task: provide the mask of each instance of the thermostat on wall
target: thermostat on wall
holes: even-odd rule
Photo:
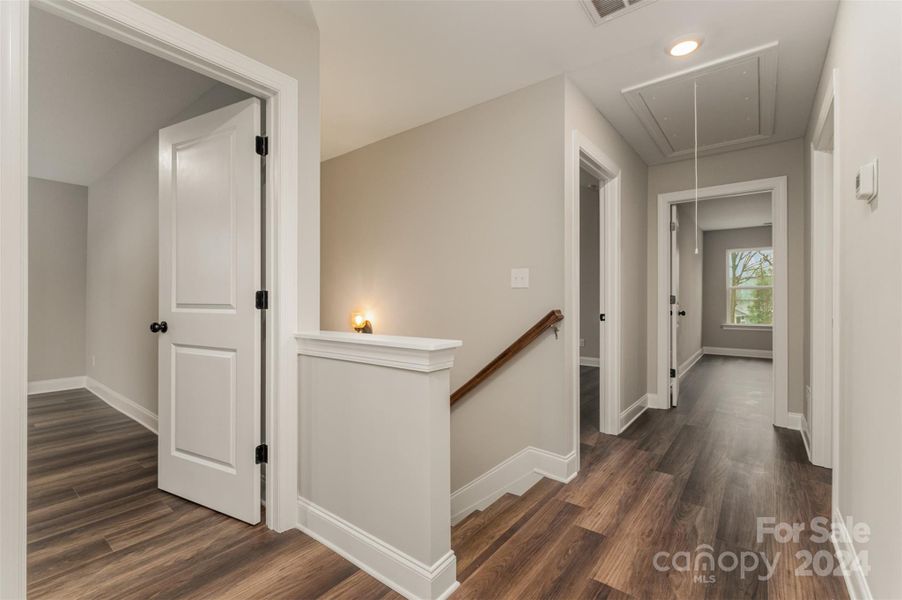
[[[856,177],[856,198],[870,202],[877,197],[878,187],[878,174],[877,161],[876,159],[871,162],[860,167]]]

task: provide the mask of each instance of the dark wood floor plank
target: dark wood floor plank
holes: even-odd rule
[[[522,501],[514,503],[503,510],[496,513],[490,509],[484,512],[491,513],[490,517],[479,530],[465,539],[458,545],[453,547],[457,560],[458,580],[466,579],[489,557],[518,531],[535,513],[541,506],[558,492],[563,485],[544,478],[522,496]]]
[[[460,597],[485,598],[705,598],[847,598],[843,580],[836,577],[797,577],[795,551],[832,552],[831,543],[817,543],[806,533],[795,543],[777,544],[771,536],[758,540],[757,517],[771,517],[780,522],[808,522],[814,516],[831,516],[830,471],[810,465],[798,432],[771,426],[771,367],[769,360],[705,356],[682,380],[679,406],[670,411],[646,411],[620,436],[608,436],[597,432],[598,398],[597,369],[581,367],[581,472],[554,494],[538,498],[531,490],[521,498],[506,495],[498,508],[493,505],[452,532],[454,550],[472,548],[479,529],[492,533],[479,541],[480,557],[459,573]],[[691,560],[728,553],[760,557],[754,572],[675,569],[670,561],[678,552]],[[552,526],[547,523],[561,501],[581,511],[569,525],[560,521]],[[764,560],[772,561],[781,556],[769,581]],[[654,561],[658,552],[663,552],[667,568],[656,569]],[[531,542],[535,536],[545,541],[541,549]],[[519,518],[513,528],[509,514]],[[474,561],[464,549],[465,560]],[[509,516],[502,520],[497,509]]]
[[[553,498],[544,503],[540,510],[522,527],[494,554],[491,561],[483,563],[471,576],[465,578],[466,583],[456,592],[455,596],[461,599],[514,598],[520,597],[528,583],[532,581],[536,571],[545,563],[555,543],[575,521],[582,509],[572,504],[560,501]]]
[[[30,397],[29,403],[28,598],[68,599],[83,598],[166,598],[313,598],[333,593],[334,597],[398,598],[390,589],[319,543],[295,530],[278,535],[262,525],[250,526],[157,489],[156,435],[113,409],[85,389]]]

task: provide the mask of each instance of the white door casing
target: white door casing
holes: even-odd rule
[[[260,521],[260,467],[255,460],[255,450],[261,439],[261,317],[255,306],[255,293],[261,281],[261,163],[255,149],[255,138],[260,132],[260,100],[252,98],[160,130],[159,141],[159,249],[159,320],[167,322],[168,331],[159,333],[159,488],[252,524]]]
[[[606,395],[607,391],[605,383],[608,377],[607,371],[606,332],[606,321],[600,316],[604,314],[606,319],[608,310],[606,306],[606,253],[605,249],[606,241],[606,215],[608,190],[605,182],[599,179],[598,201],[599,205],[598,251],[599,260],[598,287],[598,298],[599,314],[597,326],[599,327],[599,346],[597,351],[599,366],[598,379],[599,431],[605,431]]]
[[[677,371],[679,367],[678,354],[678,337],[680,302],[680,291],[679,287],[680,275],[680,261],[678,235],[679,226],[678,211],[677,205],[671,205],[670,209],[671,213],[670,243],[671,247],[670,282],[671,295],[674,300],[670,305],[670,388],[671,406],[677,406],[679,397],[679,375]]]

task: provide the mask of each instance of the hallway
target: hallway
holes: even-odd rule
[[[706,356],[684,377],[680,405],[673,411],[646,411],[622,436],[597,434],[583,424],[580,474],[568,485],[544,479],[521,497],[506,495],[483,512],[474,513],[453,529],[452,545],[458,557],[459,598],[541,597],[570,598],[768,598],[792,597],[847,598],[842,577],[796,576],[795,570],[806,565],[795,556],[800,551],[833,553],[832,543],[812,541],[811,518],[830,516],[830,471],[810,465],[799,433],[770,425],[771,363],[765,360]],[[671,560],[677,552],[688,552],[693,566],[703,544],[711,546],[715,559],[731,552],[757,570],[721,568],[711,571],[677,570]],[[778,543],[771,534],[758,538],[756,517],[773,517],[776,523],[805,523],[798,542]],[[584,394],[591,394],[593,369],[583,369]],[[583,415],[598,421],[590,403],[584,403]],[[667,552],[658,564],[668,569],[659,571],[652,565],[658,552]],[[761,552],[774,567],[768,576]]]

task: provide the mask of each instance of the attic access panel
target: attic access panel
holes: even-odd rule
[[[693,83],[698,82],[698,117],[699,151],[718,150],[768,138],[773,135],[776,98],[777,42],[757,49],[623,90],[622,94],[650,135],[665,158],[678,158],[692,155],[694,142],[693,121]]]

